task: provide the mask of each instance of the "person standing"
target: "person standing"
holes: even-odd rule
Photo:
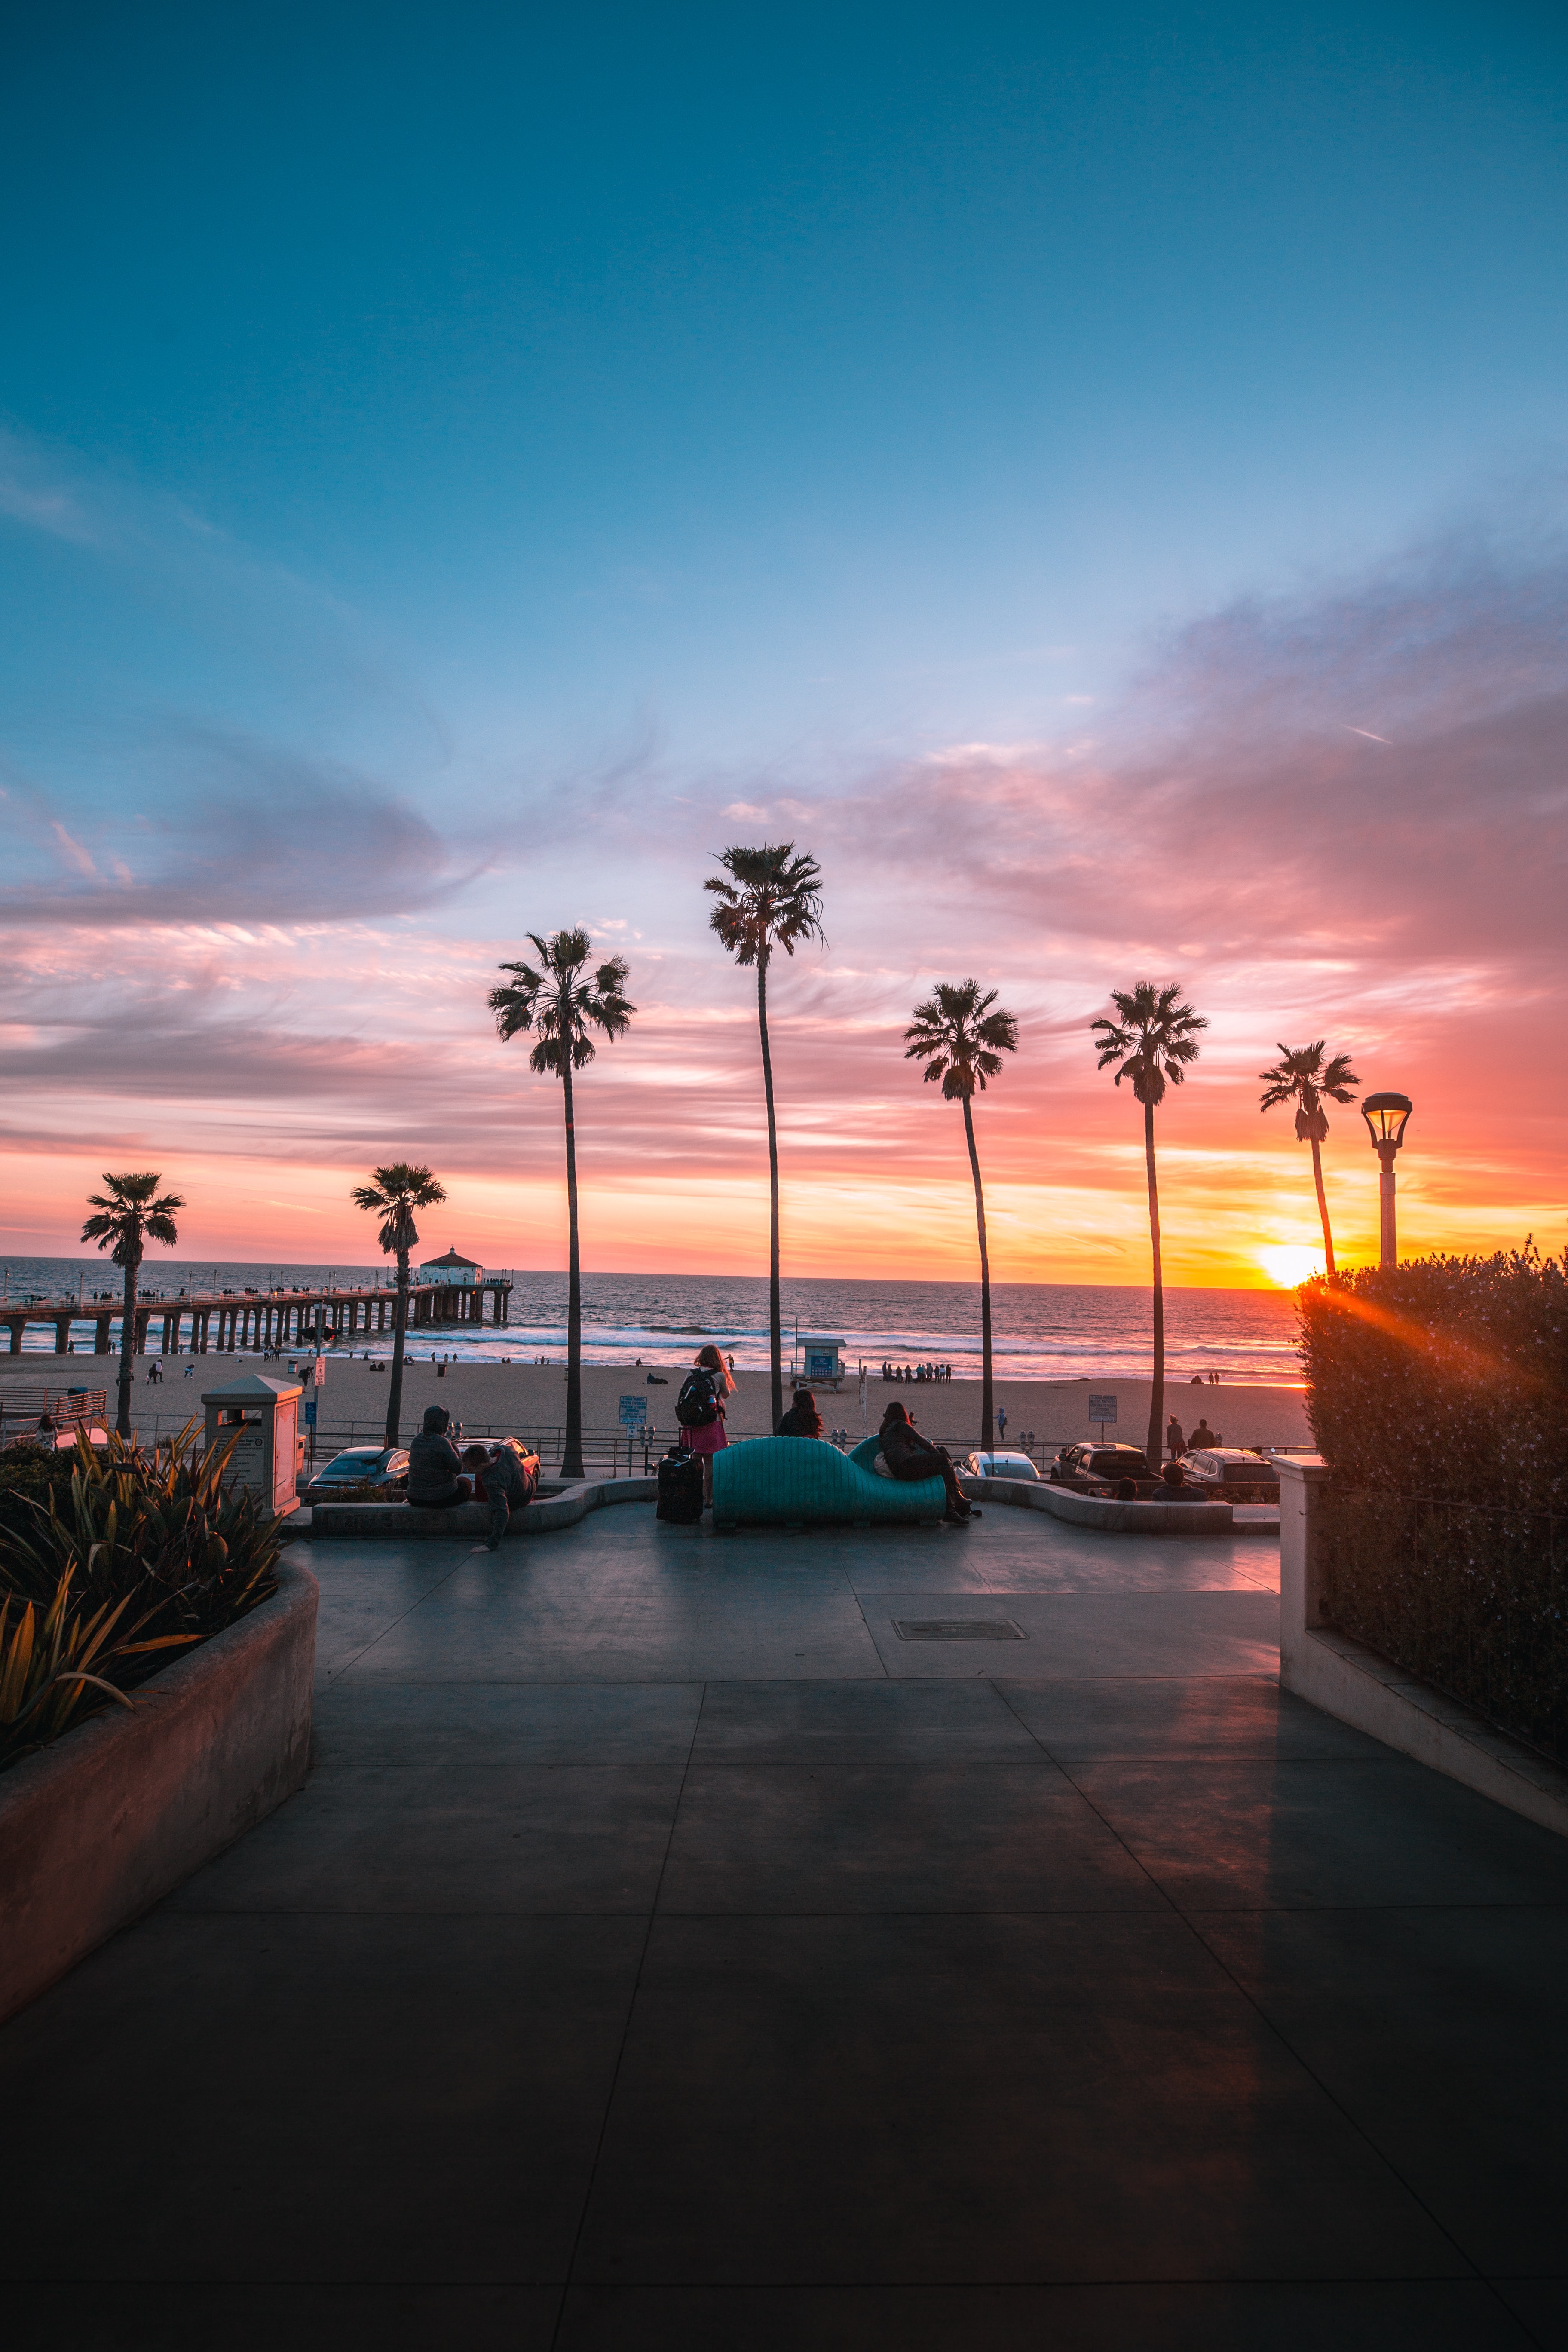
[[[680,1448],[701,1459],[705,1508],[710,1506],[712,1497],[712,1455],[728,1446],[725,1420],[727,1400],[736,1386],[719,1348],[710,1342],[700,1349],[677,1398],[676,1412],[680,1427]]]
[[[1186,1444],[1181,1425],[1173,1412],[1169,1420],[1166,1432],[1166,1444],[1169,1454],[1173,1461],[1179,1461],[1186,1451]]]

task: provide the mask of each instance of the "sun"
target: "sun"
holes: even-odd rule
[[[1271,1279],[1281,1287],[1292,1287],[1324,1270],[1323,1252],[1306,1245],[1279,1244],[1262,1249],[1258,1254],[1258,1262]]]

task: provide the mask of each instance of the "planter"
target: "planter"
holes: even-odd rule
[[[277,1593],[249,1615],[190,1652],[135,1691],[132,1714],[113,1705],[0,1777],[0,2021],[12,2014],[258,1822],[303,1782],[309,1764],[318,1591],[309,1571],[282,1560]]]
[[[310,1532],[312,1540],[448,1541],[483,1541],[489,1537],[489,1505],[471,1501],[447,1510],[415,1509],[406,1504],[317,1504],[311,1508]],[[655,1501],[658,1494],[657,1477],[640,1475],[576,1483],[538,1496],[526,1508],[511,1513],[505,1540],[537,1535],[579,1523],[591,1510],[618,1503]]]

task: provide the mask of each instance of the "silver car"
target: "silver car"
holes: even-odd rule
[[[1028,1455],[1020,1452],[995,1450],[972,1452],[958,1466],[960,1475],[980,1478],[1000,1478],[1037,1482],[1039,1474],[1034,1462]]]

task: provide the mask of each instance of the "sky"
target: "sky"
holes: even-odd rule
[[[426,1235],[497,1265],[564,1264],[560,1088],[496,1039],[485,993],[529,933],[580,923],[628,963],[637,1019],[578,1092],[585,1265],[749,1273],[766,1265],[766,1160],[753,992],[709,931],[702,880],[728,843],[791,838],[821,861],[826,940],[773,971],[787,1272],[963,1277],[976,1263],[961,1118],[902,1057],[901,1029],[934,981],[975,976],[1020,1018],[1020,1050],[976,1108],[998,1278],[1137,1283],[1149,1265],[1140,1111],[1096,1066],[1089,1028],[1116,986],[1176,980],[1210,1023],[1198,1065],[1158,1115],[1167,1275],[1175,1282],[1264,1284],[1304,1272],[1319,1236],[1308,1154],[1257,1080],[1279,1046],[1320,1038],[1416,1102],[1400,1171],[1402,1245],[1467,1250],[1567,1242],[1563,997],[1568,724],[1568,31],[1551,7],[1024,8],[446,8],[38,10],[16,28],[0,106],[0,1254],[70,1255],[103,1171],[154,1168],[186,1198],[182,1255],[324,1263],[374,1254],[348,1186],[390,1158],[426,1160],[450,1193]],[[1333,1113],[1325,1172],[1342,1259],[1376,1252],[1376,1163],[1352,1108]]]

